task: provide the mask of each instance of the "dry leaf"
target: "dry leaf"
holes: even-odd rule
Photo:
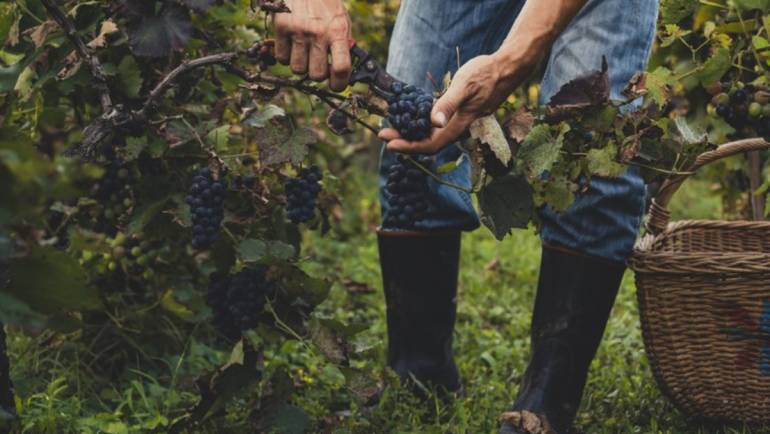
[[[82,64],[82,60],[78,54],[74,51],[71,51],[65,59],[65,64],[62,68],[57,74],[57,80],[65,80],[70,78],[76,74],[80,68]]]
[[[474,121],[470,126],[469,130],[471,137],[488,146],[496,158],[503,166],[507,166],[512,158],[511,150],[500,125],[493,115],[488,115]]]
[[[525,410],[521,411],[515,411],[502,413],[499,421],[508,423],[517,429],[522,431],[527,434],[557,434],[550,426],[547,420],[535,414]]]
[[[59,27],[54,20],[47,20],[41,24],[25,31],[29,36],[36,48],[40,48],[45,42],[49,34],[58,29]]]
[[[107,20],[102,22],[99,34],[91,41],[87,44],[90,48],[94,49],[99,48],[104,48],[107,44],[107,35],[117,32],[118,28],[116,24],[111,20]]]
[[[527,135],[528,135],[534,124],[535,118],[525,106],[522,106],[511,115],[509,119],[505,123],[504,128],[508,137],[517,143],[522,142]]]
[[[637,72],[631,79],[624,90],[623,89],[622,95],[630,99],[635,99],[638,97],[645,95],[648,91],[646,87],[646,80],[647,76],[645,72]]]

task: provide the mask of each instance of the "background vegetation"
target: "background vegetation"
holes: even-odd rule
[[[539,246],[533,225],[498,242],[484,230],[464,237],[456,352],[466,388],[454,402],[416,400],[384,369],[385,327],[374,231],[379,222],[375,172],[379,144],[365,127],[340,139],[324,126],[328,111],[323,98],[352,111],[351,99],[334,99],[321,86],[312,97],[295,90],[306,85],[255,52],[270,29],[264,11],[280,7],[280,2],[239,0],[122,1],[68,1],[21,0],[0,4],[0,161],[0,321],[6,324],[14,394],[10,403],[0,398],[0,432],[50,433],[257,432],[348,432],[495,433],[498,414],[510,406],[528,358],[528,327],[539,262]],[[659,35],[646,86],[659,110],[655,124],[668,131],[676,117],[684,118],[712,144],[758,133],[733,127],[715,114],[714,94],[767,83],[768,22],[766,1],[731,2],[664,1]],[[632,276],[628,273],[591,375],[577,423],[582,432],[654,433],[768,432],[761,427],[705,426],[682,416],[659,394],[644,357]],[[763,168],[740,157],[715,165],[678,195],[675,218],[751,216],[749,188],[764,195],[770,180]],[[264,266],[281,295],[271,299],[258,326],[238,337],[226,336],[211,325],[213,313],[205,299],[210,276]],[[205,167],[228,179],[257,177],[255,186],[228,191],[223,237],[207,252],[190,247],[190,209],[184,202],[195,172]],[[375,57],[384,61],[398,1],[349,1],[357,38]],[[323,168],[324,177],[317,218],[299,227],[286,222],[284,182],[312,163]],[[130,186],[120,198],[100,197],[93,189],[117,161],[127,171]],[[228,61],[184,72],[173,87],[163,88],[164,79],[185,61],[235,52]],[[78,55],[73,33],[97,54],[104,81],[94,78],[93,65]],[[506,111],[535,101],[536,82],[510,98]],[[666,169],[684,169],[683,149],[663,149],[677,159]],[[56,5],[75,28],[66,33],[51,6]],[[144,247],[137,256],[123,250],[122,237]],[[264,69],[276,80],[267,83],[252,75]],[[699,136],[683,143],[698,149],[707,145]],[[362,120],[374,124],[379,120],[361,111]]]

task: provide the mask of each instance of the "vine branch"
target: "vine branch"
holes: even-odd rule
[[[104,113],[110,112],[113,105],[104,70],[97,56],[93,54],[83,40],[78,34],[74,24],[58,6],[51,0],[40,0],[48,13],[64,32],[66,36],[74,46],[75,50],[82,61],[86,63],[95,82],[95,86],[100,94],[101,107]]]

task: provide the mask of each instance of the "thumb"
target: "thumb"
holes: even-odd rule
[[[457,111],[465,99],[465,87],[456,80],[452,82],[449,88],[434,104],[431,115],[431,120],[434,126],[441,128],[445,127],[448,122]]]

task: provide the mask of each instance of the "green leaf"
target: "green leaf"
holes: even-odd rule
[[[525,178],[519,175],[510,174],[495,179],[490,183],[482,188],[477,194],[480,208],[480,217],[482,222],[495,236],[498,240],[502,240],[513,228],[526,228],[534,212],[533,199],[533,190]]]
[[[517,155],[517,159],[524,169],[528,176],[533,178],[539,176],[544,172],[551,169],[552,165],[558,160],[563,141],[561,136],[554,137],[549,125],[545,124],[540,124],[533,128],[521,144]]]
[[[257,262],[266,258],[270,258],[280,260],[286,260],[292,258],[295,254],[294,247],[281,241],[265,241],[257,239],[245,239],[237,246],[237,252],[240,259],[244,262]]]
[[[264,164],[269,166],[290,162],[294,164],[299,164],[304,160],[308,153],[308,145],[313,144],[318,140],[315,134],[312,130],[301,128],[294,128],[289,125],[279,126],[273,125],[266,128],[257,129],[257,141],[260,145],[260,158]]]
[[[140,71],[134,57],[129,55],[123,58],[123,59],[118,66],[117,74],[121,82],[121,88],[126,95],[132,98],[138,97],[143,83]]]
[[[167,203],[169,198],[165,196],[164,198],[151,202],[145,204],[136,210],[132,219],[128,226],[128,231],[132,234],[141,232],[144,228],[159,212],[163,210]]]
[[[227,149],[229,144],[229,137],[230,125],[222,125],[210,131],[206,136],[206,142],[210,145],[214,147],[218,151],[223,151]]]
[[[586,158],[588,171],[589,171],[591,175],[596,175],[604,177],[618,177],[626,171],[626,166],[615,161],[617,154],[617,147],[613,144],[609,144],[604,147],[599,149],[591,149],[587,154]]]
[[[681,21],[685,18],[692,15],[696,11],[699,6],[699,2],[691,0],[662,0],[660,6],[660,15],[664,24],[675,24]]]
[[[646,74],[645,84],[647,91],[648,98],[657,104],[658,108],[667,104],[670,94],[670,89],[676,82],[674,75],[668,68],[662,66],[657,68],[653,72]]]
[[[707,85],[719,81],[722,77],[731,67],[731,59],[729,50],[725,48],[719,48],[709,57],[696,74],[696,75],[702,84]]]
[[[770,0],[733,0],[733,2],[738,9],[747,10],[760,9],[763,13],[770,11]]]
[[[183,3],[189,7],[200,11],[204,11],[217,2],[214,0],[182,0]]]
[[[284,109],[273,104],[269,104],[264,107],[256,111],[246,118],[243,122],[245,125],[256,128],[265,128],[270,120],[277,117],[284,117],[286,114]]]
[[[22,301],[38,312],[53,313],[63,310],[87,310],[99,308],[100,302],[97,292],[88,282],[87,276],[77,261],[70,256],[52,247],[34,247],[29,255],[12,261],[9,270],[10,277],[9,294]]]
[[[550,206],[555,212],[562,212],[568,209],[575,199],[574,193],[577,187],[572,181],[563,176],[554,176],[544,181],[535,183],[534,185],[536,193],[535,198],[535,205],[539,207],[546,205]]]
[[[120,149],[121,157],[126,161],[132,161],[139,157],[142,151],[147,148],[147,137],[126,137],[126,145]]]

